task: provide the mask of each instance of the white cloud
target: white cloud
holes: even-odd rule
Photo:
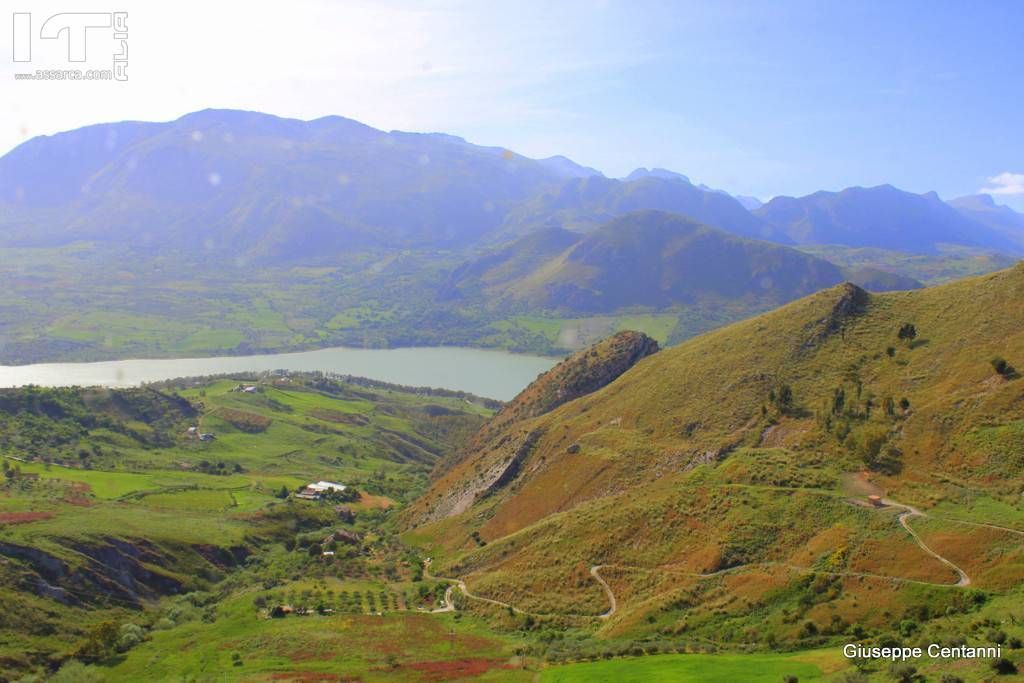
[[[1024,195],[1024,173],[1018,173],[1004,172],[987,179],[989,186],[982,188],[979,192],[996,195]]]

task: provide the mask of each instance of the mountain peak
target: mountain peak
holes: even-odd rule
[[[595,177],[604,177],[603,173],[593,168],[581,165],[570,159],[562,155],[557,155],[538,160],[538,163],[562,177],[568,179]]]
[[[689,184],[691,183],[690,179],[684,175],[667,169],[655,167],[650,169],[642,167],[634,170],[624,179],[627,181],[633,181],[648,177],[652,177],[671,180],[681,180]]]
[[[1000,207],[991,195],[983,193],[963,196],[951,200],[947,203],[959,208],[971,208],[985,210],[995,209]]]

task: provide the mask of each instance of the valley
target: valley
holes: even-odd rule
[[[1020,267],[917,292],[870,294],[850,283],[827,289],[771,312],[666,349],[641,332],[621,332],[566,358],[505,404],[461,394],[298,373],[178,380],[129,389],[0,389],[0,441],[5,463],[0,508],[5,603],[0,660],[6,677],[57,670],[57,680],[161,680],[234,672],[241,680],[375,679],[614,680],[623,675],[721,681],[762,661],[764,681],[794,674],[803,680],[888,680],[888,664],[843,659],[841,643],[1000,642],[1011,659],[1024,637],[1015,617],[1024,570],[1024,515],[1016,473],[1022,395],[1012,362],[1023,355],[1024,270]],[[295,496],[314,481],[343,482],[346,490],[320,502]],[[989,661],[957,663],[964,680],[983,679]],[[925,676],[946,670],[939,660],[916,663]]]
[[[0,420],[0,498],[0,680],[20,681],[653,680],[829,680],[988,680],[993,661],[921,661],[908,668],[841,656],[841,644],[1000,646],[1014,668],[1022,647],[1024,397],[1017,368],[1024,362],[1024,222],[985,194],[950,201],[885,185],[758,201],[717,191],[661,168],[612,179],[563,157],[536,159],[442,134],[387,133],[339,116],[303,121],[241,111],[205,110],[165,123],[103,124],[29,141],[0,159],[0,358]]]
[[[161,123],[129,122],[102,124],[29,140],[0,160],[0,364],[264,354],[337,347],[378,348],[445,346],[486,348],[552,356],[582,349],[619,330],[635,328],[669,346],[846,280],[872,291],[907,290],[1010,267],[1024,252],[1024,218],[984,195],[948,201],[884,186],[781,198],[750,211],[735,198],[665,169],[638,169],[624,178],[610,178],[563,157],[536,159],[448,135],[387,132],[336,115],[306,122],[247,111],[210,109]],[[170,158],[176,159],[173,183],[158,180]]]

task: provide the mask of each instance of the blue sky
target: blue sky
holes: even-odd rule
[[[340,113],[383,129],[439,130],[537,157],[560,153],[617,177],[638,166],[663,166],[732,192],[767,197],[886,182],[917,192],[935,190],[947,198],[991,188],[1001,192],[997,199],[1024,211],[1024,3],[1008,0],[988,2],[615,2],[334,2],[307,0],[242,9],[239,4],[186,1],[170,6],[131,0],[116,5],[130,11],[130,83],[36,83],[12,80],[11,47],[1,42],[0,96],[7,105],[0,115],[0,150],[31,136],[101,121],[131,118],[163,120],[209,106],[247,108],[303,118]],[[74,2],[33,2],[33,15],[76,10]]]

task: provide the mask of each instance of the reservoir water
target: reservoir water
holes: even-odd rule
[[[48,363],[18,366],[0,366],[0,387],[13,387],[31,384],[42,386],[91,386],[124,387],[174,378],[229,373],[278,370],[299,371],[320,371],[359,376],[409,386],[423,386],[465,391],[486,397],[508,400],[557,362],[554,358],[458,347],[419,347],[392,349],[363,349],[339,347],[302,352],[260,355],[175,359],[139,359],[77,363]]]

